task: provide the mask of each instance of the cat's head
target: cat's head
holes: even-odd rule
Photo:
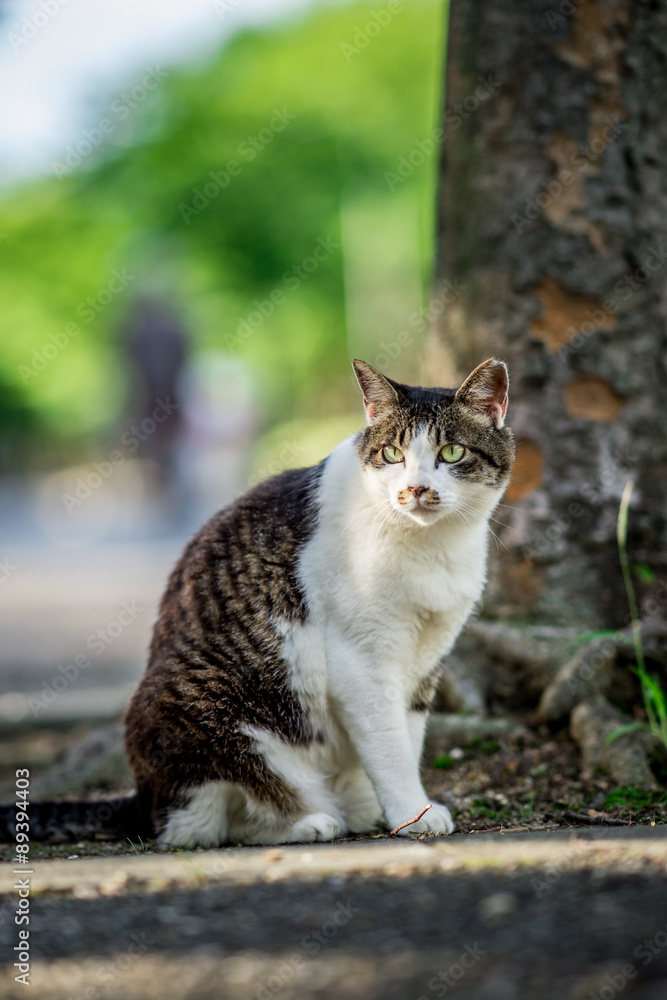
[[[504,424],[508,401],[508,372],[504,362],[489,359],[475,369],[458,389],[414,387],[394,382],[365,362],[353,360],[353,368],[362,392],[368,425],[357,439],[358,456],[372,492],[379,502],[387,500],[387,507],[420,525],[426,526],[448,516],[464,524],[485,519],[499,501],[508,482],[514,458],[513,435]]]

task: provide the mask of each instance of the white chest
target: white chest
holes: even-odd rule
[[[360,503],[356,456],[341,449],[330,457],[321,488],[319,525],[300,555],[298,573],[311,612],[305,626],[290,627],[284,651],[292,667],[293,682],[311,704],[323,700],[330,688],[332,671],[368,673],[371,686],[393,673],[396,681],[408,691],[431,671],[452,645],[483,591],[486,575],[487,523],[472,525],[445,519],[429,527],[378,525],[377,511],[371,503]]]

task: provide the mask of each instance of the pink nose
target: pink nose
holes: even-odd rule
[[[416,497],[418,498],[427,491],[428,487],[421,485],[423,486],[418,486],[408,487],[409,491]]]

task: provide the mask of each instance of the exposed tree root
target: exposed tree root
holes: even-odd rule
[[[657,784],[651,772],[643,744],[637,733],[627,733],[609,741],[609,737],[628,720],[603,697],[599,695],[579,704],[572,713],[570,729],[572,735],[581,748],[583,761],[583,777],[591,776],[598,767],[611,776],[618,786],[642,786],[656,789]]]
[[[524,709],[536,704],[535,721],[552,724],[570,719],[570,733],[582,750],[584,776],[601,769],[620,785],[656,787],[646,752],[664,752],[659,740],[644,729],[608,739],[621,726],[636,719],[635,710],[641,706],[641,692],[629,664],[634,658],[634,639],[631,626],[609,634],[594,635],[587,641],[577,630],[531,626],[523,628],[479,620],[470,624],[461,638],[454,656],[447,659],[438,708],[470,712],[469,716],[442,715],[429,723],[429,735],[441,731],[446,738],[450,718],[458,719],[459,730],[474,729],[474,718],[497,726],[504,718],[484,718],[490,705],[519,705]],[[646,654],[656,664],[667,664],[667,622],[651,621],[641,624],[641,639]],[[622,706],[629,714],[625,714],[616,706]]]

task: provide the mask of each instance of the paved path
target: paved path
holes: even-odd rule
[[[418,843],[397,841],[134,856],[35,863],[31,896],[32,995],[48,1000],[82,997],[109,1000],[245,1000],[342,1000],[414,1000],[453,997],[463,1000],[610,1000],[620,994],[634,1000],[663,1000],[667,995],[667,830],[653,829],[450,838]],[[0,953],[6,963],[17,938],[10,900],[0,932]],[[8,963],[0,972],[0,991],[7,1000],[28,996]]]

